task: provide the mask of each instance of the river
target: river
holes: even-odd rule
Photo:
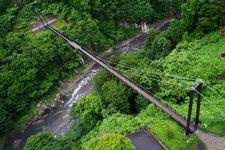
[[[28,138],[33,135],[44,130],[50,131],[55,136],[64,134],[71,126],[74,122],[74,121],[69,115],[72,105],[80,99],[80,97],[84,96],[93,91],[93,87],[90,82],[96,74],[100,67],[99,65],[95,64],[88,71],[86,75],[84,75],[84,78],[78,81],[77,85],[74,87],[76,87],[72,93],[70,98],[66,100],[62,107],[56,108],[54,111],[50,112],[43,122],[38,125],[30,125],[23,131],[19,131],[17,132],[13,135],[9,137],[8,138],[5,145],[4,146],[3,150],[22,150],[24,147]],[[118,56],[125,52],[135,51],[144,47],[145,39],[146,41],[147,35],[145,34],[140,34],[135,37],[128,40],[119,44],[113,51],[112,54]]]

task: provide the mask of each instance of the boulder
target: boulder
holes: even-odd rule
[[[39,117],[43,116],[45,114],[45,110],[39,109],[38,116]]]
[[[38,103],[37,106],[37,108],[40,108],[41,107],[41,103]]]
[[[43,121],[45,120],[41,119],[39,120],[35,123],[35,125],[39,125],[45,122]]]
[[[66,96],[62,94],[58,93],[55,98],[56,103],[57,102],[64,101],[66,100]]]
[[[44,119],[48,117],[48,114],[46,114],[41,118]]]
[[[13,143],[13,149],[17,149],[22,141],[22,139],[16,139]]]
[[[56,104],[54,102],[50,104],[50,106],[52,109],[56,108]]]

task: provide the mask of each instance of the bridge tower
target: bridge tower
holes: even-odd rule
[[[186,135],[190,135],[188,134],[192,133],[190,129],[191,120],[192,112],[193,102],[195,93],[197,93],[197,102],[196,113],[194,125],[196,130],[199,126],[200,122],[200,109],[202,94],[202,88],[203,82],[201,81],[199,81],[197,85],[191,88],[190,94],[189,97],[190,97],[188,111],[187,121],[186,128]]]

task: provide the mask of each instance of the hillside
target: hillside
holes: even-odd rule
[[[0,102],[0,121],[1,145],[8,141],[6,137],[20,129],[39,111],[37,105],[42,103],[48,104],[53,100],[60,83],[66,79],[75,78],[80,74],[78,70],[82,70],[90,60],[72,48],[48,30],[44,29],[37,32],[32,32],[32,24],[40,22],[37,16],[37,11],[41,11],[47,18],[54,18],[58,21],[52,25],[64,34],[97,55],[103,53],[110,48],[114,49],[116,44],[140,32],[137,26],[146,23],[150,24],[161,19],[174,17],[166,30],[160,31],[156,29],[150,29],[144,48],[135,52],[130,52],[117,56],[100,58],[113,68],[127,77],[148,91],[162,103],[170,107],[183,116],[187,117],[190,89],[200,81],[203,83],[203,92],[198,96],[201,96],[201,108],[199,129],[212,136],[225,137],[225,94],[223,90],[225,86],[224,80],[225,74],[225,60],[221,56],[225,51],[225,38],[219,33],[219,29],[225,22],[224,0],[201,1],[195,0],[170,1],[164,0],[156,0],[105,1],[101,0],[93,1],[86,0],[52,1],[33,1],[13,2],[15,1],[0,1]],[[68,131],[62,135],[54,135],[47,130],[30,137],[25,146],[25,150],[55,149],[64,150],[72,149],[76,150],[103,149],[136,149],[127,135],[143,128],[147,130],[165,147],[169,149],[203,149],[208,143],[195,134],[188,136],[184,135],[184,128],[145,99],[105,70],[101,68],[91,83],[94,89],[91,93],[82,97],[72,106],[70,114],[75,122]],[[195,120],[196,101],[194,101],[191,122]],[[199,93],[195,91],[195,100]]]

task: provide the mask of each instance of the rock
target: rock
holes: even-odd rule
[[[32,125],[35,126],[36,125],[36,121],[32,122]]]
[[[17,149],[22,141],[22,139],[16,139],[13,143],[13,149]]]
[[[51,103],[53,104],[50,104],[50,107],[53,108],[51,109],[56,108],[56,104],[55,103]]]
[[[48,131],[48,128],[44,126],[42,127],[42,131]]]
[[[64,104],[64,101],[60,100],[59,102],[60,104]]]
[[[40,109],[38,113],[38,116],[43,116],[45,112],[45,110]]]
[[[37,106],[39,109],[41,107],[41,103],[38,103]]]
[[[39,120],[35,123],[35,125],[39,125],[45,122],[43,121],[45,120],[41,119]]]
[[[40,108],[41,110],[45,110],[49,109],[48,105],[44,104],[42,104]]]
[[[61,95],[59,92],[58,95],[57,93],[55,99],[58,100],[60,99]]]
[[[61,93],[60,98],[61,100],[65,101],[66,100],[66,96],[62,94]]]
[[[66,100],[66,96],[62,94],[58,93],[55,98],[55,101],[59,101],[64,100],[62,101]]]
[[[41,118],[44,119],[48,117],[48,114],[46,114]]]
[[[37,114],[36,117],[35,115],[31,121],[36,121],[40,119],[40,118]]]

